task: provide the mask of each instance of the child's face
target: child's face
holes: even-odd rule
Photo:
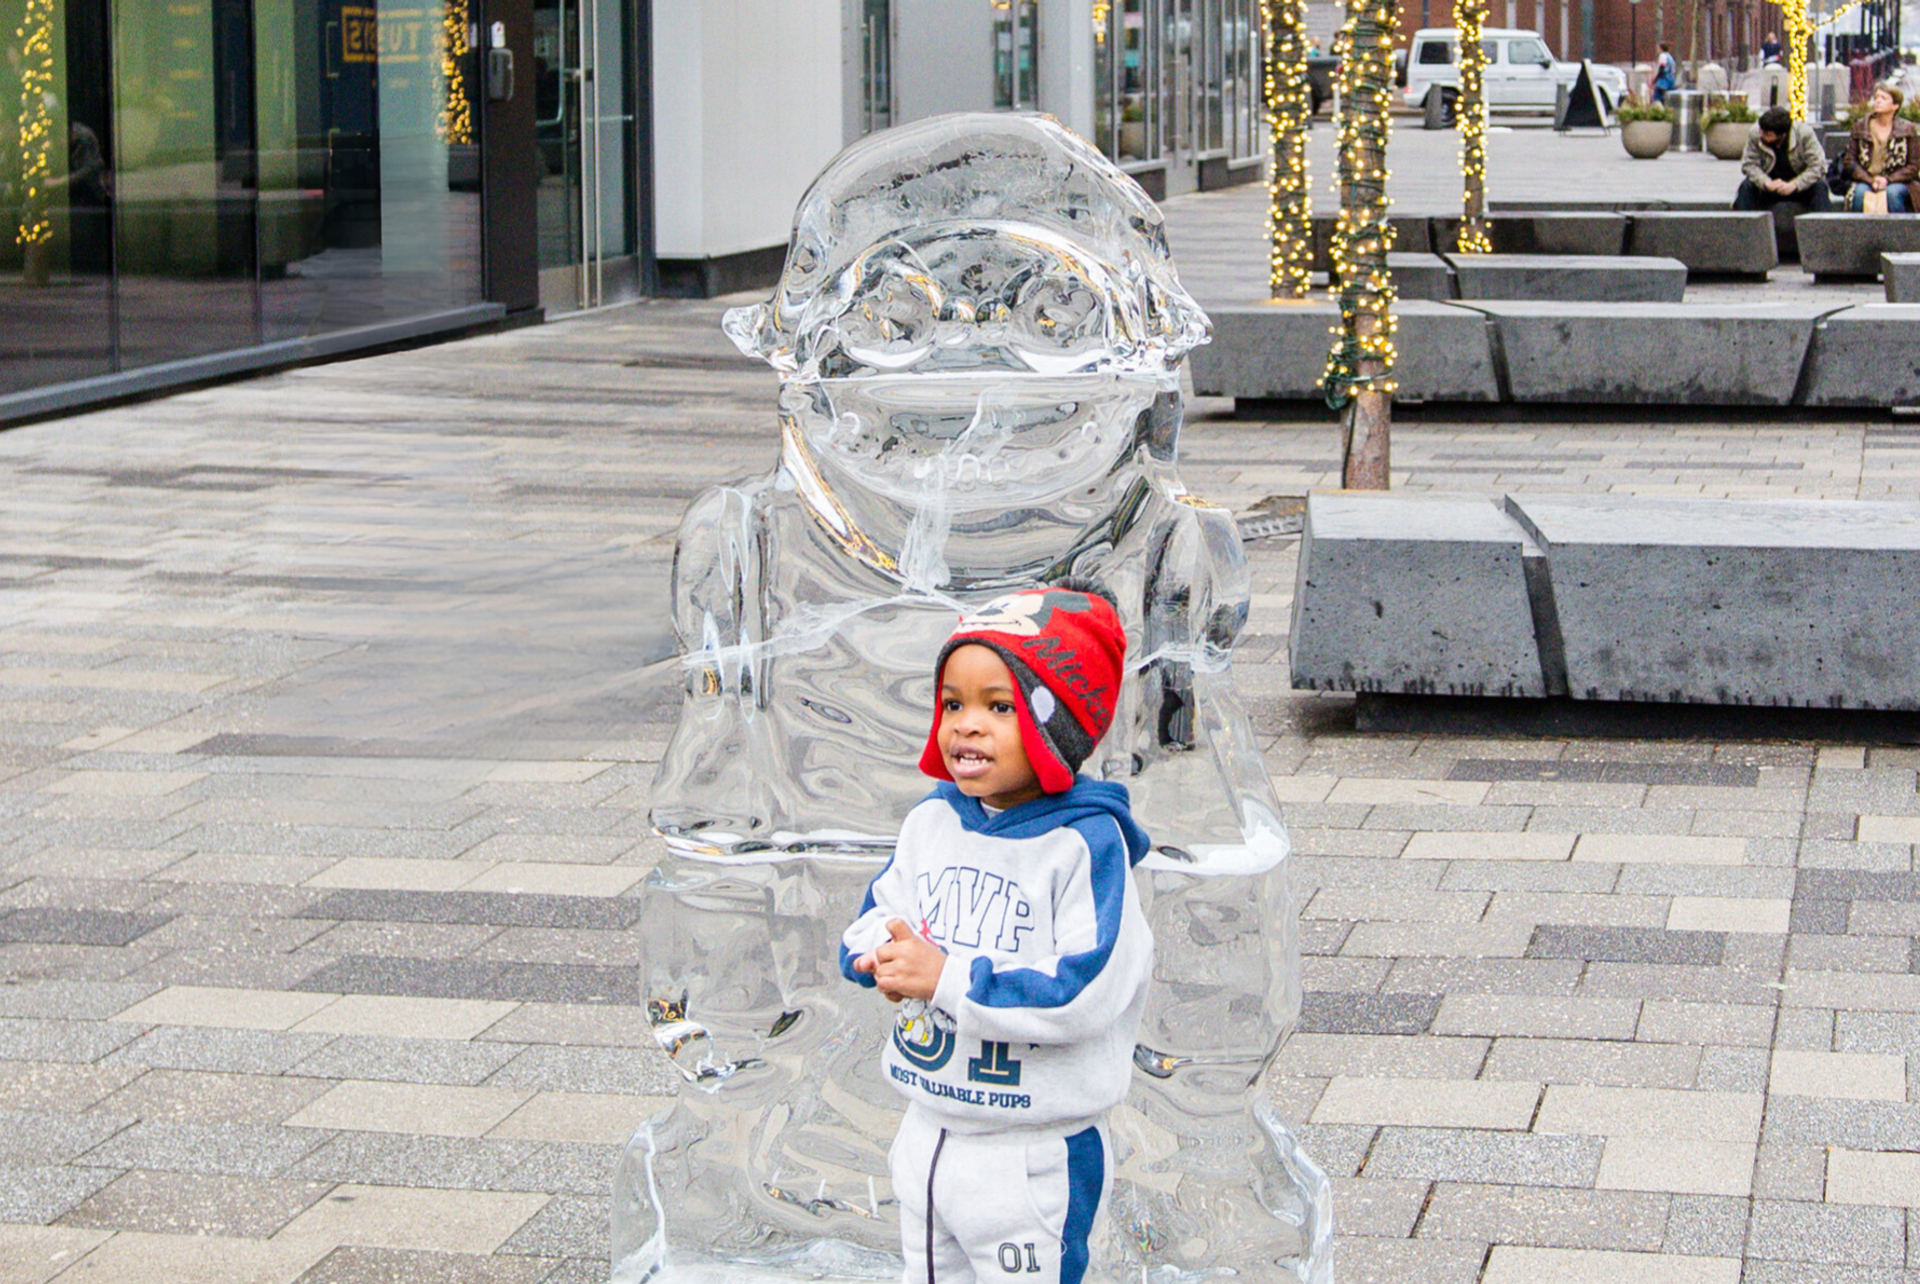
[[[1021,738],[1015,704],[1019,697],[1016,683],[1006,664],[992,650],[976,644],[957,648],[947,660],[942,677],[940,718],[937,742],[946,767],[960,791],[990,806],[1003,809],[1040,797],[1043,791],[1027,756]]]

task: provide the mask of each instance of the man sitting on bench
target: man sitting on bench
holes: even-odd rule
[[[1830,210],[1830,192],[1826,181],[1827,161],[1822,145],[1811,124],[1793,120],[1786,108],[1775,106],[1762,113],[1748,137],[1742,159],[1742,179],[1733,202],[1735,210],[1770,210],[1781,205],[1791,206],[1794,217],[1803,212],[1824,213]]]

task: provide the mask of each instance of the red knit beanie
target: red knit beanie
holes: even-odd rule
[[[993,600],[963,618],[939,654],[935,673],[936,715],[919,765],[925,775],[951,781],[938,742],[941,708],[939,691],[948,657],[962,645],[983,645],[998,655],[1012,673],[1021,697],[1014,702],[1024,750],[1044,792],[1059,793],[1071,789],[1077,772],[1111,724],[1124,673],[1126,636],[1111,598],[1094,584],[1069,580],[1058,586],[1023,592]]]

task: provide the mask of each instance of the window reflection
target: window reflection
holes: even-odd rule
[[[109,161],[112,131],[105,109],[106,40],[99,10],[70,8],[63,0],[0,0],[0,223],[0,393],[108,372],[112,363],[111,228],[114,176]]]
[[[479,163],[473,123],[479,92],[470,0],[390,5],[370,0],[116,0],[0,0],[0,394],[287,338],[443,311],[479,301]]]

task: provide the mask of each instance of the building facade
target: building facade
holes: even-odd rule
[[[1621,65],[1655,62],[1661,41],[1670,43],[1681,62],[1717,63],[1737,73],[1761,65],[1763,42],[1770,36],[1783,40],[1786,30],[1780,6],[1767,0],[1489,0],[1487,24],[1539,31],[1555,55],[1564,60],[1589,59]],[[1816,60],[1847,62],[1857,50],[1884,67],[1902,45],[1900,0],[1866,0],[1846,10],[1840,20],[1821,27],[1808,54]],[[1402,0],[1402,42],[1423,27],[1454,27],[1454,0]],[[1816,10],[1830,12],[1841,5],[1816,5]],[[1695,24],[1691,40],[1687,24]]]
[[[1046,110],[1096,142],[1157,197],[1259,179],[1263,157],[1258,0],[112,0],[0,0],[0,424],[238,372],[656,294],[711,295],[772,281],[804,186],[846,142],[890,125],[954,110]]]

